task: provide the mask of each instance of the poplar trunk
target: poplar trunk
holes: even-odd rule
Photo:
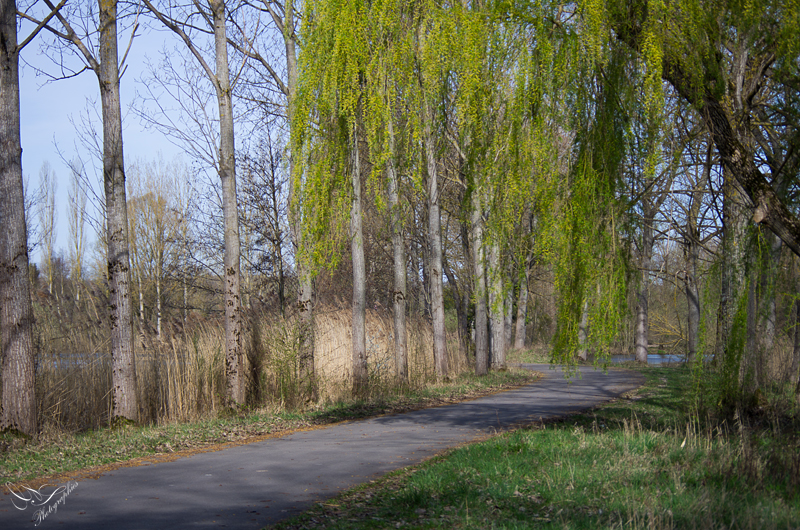
[[[36,435],[38,429],[35,393],[34,352],[32,337],[33,316],[28,271],[28,254],[21,158],[19,86],[19,57],[17,47],[17,26],[15,1],[1,0],[0,5],[0,228],[0,328],[2,367],[2,418],[0,422],[0,431],[15,430],[30,436]]]
[[[513,319],[514,315],[513,308],[513,291],[509,288],[506,292],[504,304],[504,351],[507,352],[511,350],[513,337]]]
[[[225,9],[225,3],[219,0],[209,2],[213,13],[214,37],[215,41],[216,85],[220,122],[220,146],[218,171],[221,182],[224,233],[225,331],[226,397],[229,405],[243,405],[245,398],[245,388],[242,345],[242,318],[240,291],[240,248],[235,167],[235,150],[232,99],[228,63]]]
[[[487,308],[487,291],[485,271],[482,204],[481,198],[478,190],[473,190],[471,198],[471,232],[474,289],[475,297],[475,364],[476,375],[487,375],[489,366],[489,346]]]
[[[800,299],[795,301],[794,329],[792,358],[791,373],[790,372],[791,381],[797,383],[797,389],[800,390]]]
[[[637,310],[635,332],[635,361],[647,364],[649,341],[649,270],[651,266],[654,238],[651,218],[645,218],[643,229],[640,264],[641,274],[639,289],[637,295]],[[645,212],[650,211],[646,205]]]
[[[583,310],[581,315],[581,319],[578,330],[578,348],[577,355],[580,360],[584,361],[588,361],[588,300],[584,300]]]
[[[505,333],[504,310],[503,281],[502,274],[500,270],[500,249],[498,243],[492,243],[490,249],[489,266],[490,270],[491,286],[489,293],[489,312],[491,320],[491,367],[497,369],[505,366]]]
[[[447,377],[449,370],[446,343],[445,321],[443,293],[442,247],[440,205],[440,192],[438,182],[438,171],[436,159],[435,144],[431,129],[432,114],[426,103],[425,141],[428,179],[427,195],[428,201],[429,268],[430,296],[431,312],[433,324],[434,348],[434,362],[437,379],[441,380]]]
[[[515,339],[514,349],[524,349],[526,346],[526,322],[527,316],[528,290],[528,285],[529,271],[526,269],[520,280],[519,292],[517,304]]]
[[[300,334],[299,352],[301,376],[313,396],[316,391],[314,371],[314,325],[312,296],[313,292],[311,275],[306,266],[301,260],[296,260],[297,273],[299,282],[297,304],[299,316]],[[293,0],[287,0],[284,4],[283,35],[286,54],[287,80],[287,115],[290,126],[292,122],[293,108],[297,88],[298,76],[297,48],[295,30]],[[295,249],[296,257],[302,247],[302,220],[299,213],[301,209],[295,202],[295,194],[294,183],[296,178],[295,171],[296,163],[294,153],[290,153],[290,204],[294,205],[290,212],[290,228]]]
[[[406,259],[402,210],[399,201],[398,181],[395,163],[395,148],[393,124],[390,120],[388,125],[389,157],[387,168],[389,199],[391,214],[394,280],[393,303],[394,336],[396,375],[399,382],[408,383],[407,335],[406,322],[407,277],[406,268]]]
[[[351,208],[350,231],[353,274],[353,295],[352,354],[353,394],[357,396],[362,394],[366,390],[368,379],[366,352],[366,277],[362,225],[361,185],[360,176],[360,160],[358,136],[354,133],[352,179],[353,195]]]
[[[103,171],[107,221],[108,276],[109,285],[112,362],[112,418],[138,422],[138,407],[135,360],[132,307],[130,293],[130,259],[121,116],[117,36],[117,1],[99,1],[100,38],[98,79],[100,87],[103,122]]]

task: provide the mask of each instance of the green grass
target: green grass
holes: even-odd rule
[[[412,469],[396,472],[373,484],[361,486],[292,520],[277,525],[278,529],[320,528],[547,528],[570,529],[595,528],[670,528],[783,529],[800,527],[800,423],[796,408],[778,419],[767,412],[744,419],[699,419],[690,412],[690,374],[685,368],[642,368],[649,382],[634,395],[587,413],[502,435],[485,442],[458,449]]]
[[[68,474],[101,466],[119,464],[137,458],[200,450],[219,443],[242,442],[261,436],[394,412],[399,412],[472,398],[529,382],[535,377],[529,372],[513,370],[505,372],[493,372],[488,378],[478,378],[470,374],[463,374],[451,382],[416,389],[388,390],[386,394],[368,399],[328,404],[311,409],[298,411],[283,411],[253,410],[235,414],[223,414],[188,423],[141,426],[128,426],[115,429],[107,428],[79,433],[71,433],[47,427],[35,440],[27,441],[9,434],[0,434],[0,485],[9,482],[25,482],[29,486],[42,477]]]
[[[506,353],[506,361],[513,364],[518,363],[528,363],[551,364],[551,353],[549,345],[538,345],[530,348],[510,351]]]

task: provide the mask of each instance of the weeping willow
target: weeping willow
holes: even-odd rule
[[[353,153],[363,144],[371,171],[367,182],[380,209],[385,207],[387,174],[399,175],[396,184],[407,193],[432,194],[426,185],[444,156],[456,156],[464,187],[463,220],[470,220],[475,267],[472,272],[476,307],[491,289],[511,290],[514,274],[520,274],[532,252],[553,269],[559,307],[553,359],[572,364],[578,351],[590,346],[603,360],[625,326],[631,270],[630,249],[637,230],[625,161],[637,157],[646,182],[663,166],[661,147],[664,134],[664,81],[672,82],[681,96],[702,111],[712,99],[736,115],[734,103],[726,99],[725,38],[775,54],[775,74],[790,77],[797,69],[797,2],[751,2],[646,0],[631,2],[588,0],[572,4],[544,1],[312,0],[305,3],[298,95],[292,122],[292,146],[299,163],[294,178],[302,199],[305,238],[301,257],[317,267],[336,264],[352,199]],[[487,247],[497,251],[503,258],[487,271],[484,261]],[[522,230],[522,214],[534,217],[534,230]]]

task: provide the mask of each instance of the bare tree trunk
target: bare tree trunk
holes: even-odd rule
[[[519,294],[517,304],[516,327],[514,349],[524,349],[526,346],[526,322],[527,316],[528,290],[528,279],[530,274],[526,264],[526,269],[520,279]]]
[[[451,290],[457,316],[458,324],[459,348],[465,359],[468,359],[468,332],[467,309],[469,305],[469,296],[465,288],[463,298],[455,276],[452,271],[446,258],[443,262],[444,272]]]
[[[699,246],[695,240],[689,243],[689,254],[685,285],[685,289],[687,300],[687,362],[693,362],[697,355],[699,339],[700,309],[700,301],[699,290],[697,284],[697,261],[699,257]]]
[[[699,342],[699,331],[701,311],[700,293],[698,283],[698,263],[700,255],[700,237],[698,227],[698,218],[702,204],[702,198],[710,178],[713,162],[714,145],[709,141],[707,148],[705,161],[702,176],[694,185],[687,215],[687,225],[685,233],[685,242],[687,257],[685,288],[687,299],[687,362],[693,362],[698,352]]]
[[[135,269],[135,274],[138,287],[138,299],[139,305],[138,309],[140,330],[139,331],[141,336],[142,344],[144,344],[145,322],[144,304],[143,287],[142,276],[141,271],[141,267],[137,265]]]
[[[161,267],[158,267],[156,274],[156,329],[157,337],[162,340],[162,288]]]
[[[588,299],[584,299],[584,305],[578,330],[578,350],[577,355],[580,360],[584,361],[588,361]]]
[[[649,336],[649,288],[651,260],[654,239],[651,216],[649,215],[651,208],[645,204],[645,215],[642,238],[640,263],[641,275],[641,281],[637,295],[637,310],[635,332],[635,362],[647,363],[648,358]]]
[[[489,291],[489,312],[491,320],[491,364],[493,368],[503,368],[505,365],[505,335],[504,312],[503,280],[500,263],[500,249],[497,243],[493,242],[490,248],[489,264],[491,283],[491,287]]]
[[[791,370],[791,381],[796,383],[799,391],[800,389],[800,299],[795,301],[795,319],[793,343],[793,352]]]
[[[298,294],[298,305],[300,324],[300,363],[303,378],[307,381],[313,395],[316,391],[314,372],[314,321],[312,297],[313,293],[312,278],[310,273],[301,261],[296,260],[299,285]],[[294,0],[287,0],[284,4],[284,16],[282,24],[283,35],[286,52],[287,70],[287,115],[291,125],[293,110],[294,98],[296,93],[298,77],[297,51],[294,18]],[[295,245],[296,255],[302,244],[302,220],[299,214],[290,212],[290,224]],[[295,156],[293,152],[289,159],[291,177],[290,182],[294,183],[295,177]],[[290,184],[290,203],[293,203],[294,186]]]
[[[511,350],[513,337],[513,291],[509,288],[506,292],[504,304],[504,351],[507,352]]]
[[[473,189],[471,197],[471,217],[470,221],[472,234],[471,238],[473,259],[473,271],[475,300],[475,339],[476,375],[487,375],[489,366],[489,346],[487,308],[487,291],[485,271],[482,204],[479,190]]]
[[[128,241],[129,241],[123,151],[117,43],[117,1],[99,1],[100,40],[98,76],[101,96],[104,136],[103,151],[103,166],[107,221],[108,272],[111,306],[112,385],[113,419],[119,418],[130,421],[138,421],[138,406],[132,316],[132,307],[130,301],[130,267]]]
[[[431,130],[432,112],[428,103],[425,102],[425,149],[427,162],[428,184],[427,188],[429,240],[430,244],[429,271],[431,310],[433,325],[434,349],[434,362],[437,379],[441,380],[447,377],[449,369],[446,342],[444,305],[443,296],[442,245],[441,230],[440,195],[434,138]]]
[[[744,372],[740,370],[747,364],[746,359],[741,358],[737,366],[733,366],[735,359],[728,356],[742,354],[746,344],[734,344],[732,340],[733,321],[738,309],[740,297],[748,294],[744,291],[745,235],[747,221],[743,202],[744,196],[730,172],[723,169],[723,217],[721,283],[717,321],[716,356],[722,366],[729,366],[740,372],[725,374],[725,377],[736,378],[743,384]]]
[[[17,46],[17,26],[15,1],[1,0],[0,5],[0,198],[0,253],[0,335],[2,342],[2,417],[0,431],[15,430],[30,436],[36,435],[38,428],[35,392],[34,351],[32,336],[33,316],[30,291],[24,193],[21,160],[19,84],[19,56]]]
[[[53,294],[53,280],[54,276],[53,265],[53,257],[55,238],[55,225],[56,207],[55,203],[56,185],[56,179],[49,163],[44,162],[40,171],[40,177],[42,184],[42,206],[39,213],[40,221],[42,227],[43,261],[48,289],[48,293]]]
[[[387,168],[389,195],[389,203],[391,211],[393,258],[394,280],[393,305],[394,331],[396,374],[399,381],[407,384],[408,376],[406,314],[407,284],[406,260],[402,211],[399,201],[398,181],[395,164],[395,149],[393,124],[391,119],[388,124],[389,158]]]
[[[366,278],[362,224],[360,159],[358,135],[354,132],[352,178],[353,194],[350,223],[350,230],[353,276],[353,317],[352,334],[353,348],[352,352],[353,394],[360,395],[366,390],[368,379],[366,352]]]
[[[240,291],[240,249],[235,166],[235,149],[231,91],[228,64],[225,6],[225,2],[221,0],[210,0],[214,26],[216,73],[216,86],[220,120],[220,155],[218,172],[221,180],[224,224],[225,334],[227,397],[229,404],[243,405],[245,388],[242,345],[242,318]]]

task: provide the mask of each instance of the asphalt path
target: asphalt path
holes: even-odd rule
[[[162,462],[120,468],[100,476],[42,489],[43,499],[32,498],[38,506],[13,498],[5,487],[0,500],[0,529],[50,528],[57,529],[132,529],[259,528],[296,514],[355,485],[372,480],[392,470],[411,465],[451,448],[512,427],[587,409],[641,386],[644,380],[639,373],[611,369],[606,373],[589,368],[579,368],[580,376],[566,379],[560,369],[530,364],[523,367],[544,372],[545,377],[525,387],[466,402],[330,426]]]

